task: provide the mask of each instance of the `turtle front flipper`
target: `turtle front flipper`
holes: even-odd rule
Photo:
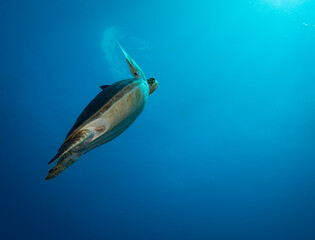
[[[130,71],[135,78],[140,78],[144,80],[146,80],[146,79],[145,75],[141,69],[137,64],[129,55],[122,47],[117,40],[117,43],[122,51],[125,57],[130,70]]]
[[[49,162],[49,164],[60,158],[74,148],[92,138],[93,134],[94,135],[92,130],[88,129],[84,129],[79,131],[71,137],[67,139],[66,140],[60,148],[58,152],[54,158]]]
[[[75,153],[71,151],[66,152],[68,153],[62,155],[58,160],[55,166],[49,171],[47,176],[46,176],[45,180],[49,180],[57,176],[58,175],[68,167],[78,160],[77,159],[83,154],[79,153]]]

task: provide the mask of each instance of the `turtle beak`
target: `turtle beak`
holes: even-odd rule
[[[149,91],[150,89],[149,94],[149,95],[153,93],[158,87],[159,84],[158,81],[155,80],[154,84],[150,85],[149,86]]]

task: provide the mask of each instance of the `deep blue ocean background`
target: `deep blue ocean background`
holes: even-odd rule
[[[0,0],[0,105],[1,109],[0,239],[167,239],[258,240],[262,239],[309,240],[315,239],[315,38],[315,0],[246,0],[144,1],[30,0],[26,1]],[[81,157],[79,161],[53,180],[44,180],[49,169],[48,162],[55,154],[79,114],[100,90],[99,86],[131,77],[123,56],[115,42],[116,38],[142,68],[147,76],[156,78],[160,83],[159,87],[150,97],[145,110],[129,129],[113,141],[96,149]]]

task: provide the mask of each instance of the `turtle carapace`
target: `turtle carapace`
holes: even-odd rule
[[[78,158],[92,149],[110,141],[118,136],[130,126],[143,110],[146,104],[148,97],[158,86],[158,82],[153,78],[146,79],[144,73],[136,63],[124,50],[118,43],[125,57],[133,78],[119,81],[111,85],[105,85],[101,86],[102,91],[90,102],[80,115],[69,132],[64,142],[53,159],[48,163],[57,162],[48,173],[46,180],[52,179],[78,160]]]

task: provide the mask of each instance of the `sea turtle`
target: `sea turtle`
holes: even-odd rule
[[[144,73],[136,63],[125,51],[118,42],[118,44],[125,57],[133,78],[119,81],[111,85],[105,85],[101,86],[102,91],[91,101],[80,115],[69,132],[64,142],[53,159],[48,163],[57,162],[48,173],[46,180],[52,179],[78,160],[78,158],[92,149],[110,141],[118,136],[130,126],[143,110],[146,104],[148,96],[158,87],[158,82],[153,78],[146,79]]]

